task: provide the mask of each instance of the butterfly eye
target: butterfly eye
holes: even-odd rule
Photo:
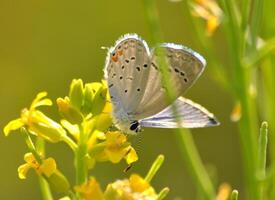
[[[134,121],[131,123],[130,130],[133,131],[137,130],[139,126],[139,122],[138,121]]]

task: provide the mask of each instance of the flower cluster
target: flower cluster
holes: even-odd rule
[[[8,123],[4,129],[4,133],[7,137],[13,131],[20,130],[25,139],[30,152],[25,154],[24,159],[26,163],[18,167],[18,174],[20,179],[25,179],[29,170],[32,169],[42,178],[48,182],[52,189],[59,193],[69,195],[64,199],[104,199],[108,200],[117,199],[149,199],[154,199],[158,196],[150,185],[149,182],[137,175],[132,175],[129,179],[117,181],[108,185],[104,193],[94,177],[88,178],[88,171],[94,168],[97,162],[105,162],[118,163],[124,159],[129,166],[138,160],[137,153],[128,140],[127,136],[119,131],[111,131],[112,123],[112,106],[109,95],[107,86],[105,81],[83,84],[82,80],[73,80],[70,87],[69,95],[63,98],[57,98],[56,102],[61,118],[58,122],[49,117],[39,109],[43,106],[51,106],[53,103],[47,96],[46,92],[39,93],[28,108],[24,108],[21,113],[20,117]],[[72,188],[66,177],[58,170],[57,163],[54,158],[45,156],[45,150],[38,144],[45,141],[53,143],[64,142],[71,148],[75,156],[76,182]],[[38,141],[36,146],[33,140],[35,139]]]
[[[90,177],[89,181],[79,186],[75,187],[75,190],[79,192],[85,200],[118,200],[116,199],[123,200],[142,200],[157,199],[161,200],[166,196],[169,191],[169,188],[164,188],[161,192],[157,194],[153,187],[150,184],[151,179],[155,174],[161,165],[163,161],[164,157],[160,155],[153,164],[146,177],[144,178],[137,174],[132,174],[128,179],[118,180],[112,183],[108,184],[104,192],[102,190],[99,184],[94,177]]]

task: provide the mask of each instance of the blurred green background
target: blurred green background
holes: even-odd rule
[[[126,0],[114,1],[68,1],[60,0],[36,1],[32,0],[22,1],[1,1],[0,2],[0,93],[1,97],[0,102],[1,107],[0,122],[1,129],[10,120],[18,117],[21,109],[29,105],[31,101],[39,91],[48,91],[50,98],[54,100],[58,97],[66,95],[72,78],[80,78],[87,82],[100,81],[103,74],[102,70],[105,62],[106,50],[101,50],[102,46],[112,46],[119,37],[126,33],[137,33],[150,44],[148,28],[145,17],[142,1],[130,1]],[[218,183],[227,182],[234,188],[238,188],[241,195],[243,189],[238,132],[235,124],[230,121],[229,116],[233,106],[231,98],[211,77],[210,71],[206,68],[202,76],[192,88],[187,92],[186,96],[206,107],[217,116],[221,123],[219,127],[191,130],[203,162],[212,173],[216,173]],[[128,174],[123,173],[126,163],[116,165],[101,163],[90,173],[96,176],[103,189],[109,183],[119,178],[127,177],[132,171],[145,175],[156,156],[161,153],[165,155],[166,160],[152,183],[158,191],[167,185],[171,190],[167,199],[195,199],[195,190],[176,143],[176,138],[172,130],[151,129],[147,128],[142,134],[141,144],[138,153],[140,160],[134,166]],[[21,134],[12,134],[9,138],[5,138],[2,133],[0,137],[0,199],[41,199],[37,178],[32,171],[26,180],[20,180],[17,176],[17,167],[24,162],[22,157],[27,150]],[[193,31],[181,7],[177,4],[164,0],[159,0],[158,6],[163,33],[166,42],[172,42],[186,45],[203,54],[207,50],[195,45]],[[73,155],[69,148],[63,143],[47,145],[47,154],[56,158],[59,167],[73,182],[74,178]],[[223,39],[218,30],[213,37],[217,43],[217,47],[224,49]],[[55,104],[53,109],[46,109],[46,113],[58,120]]]

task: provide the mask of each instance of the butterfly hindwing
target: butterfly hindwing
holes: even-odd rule
[[[198,104],[195,103],[188,99],[186,99],[182,97],[180,97],[173,103],[174,105],[169,106],[162,111],[155,115],[151,117],[147,118],[141,120],[141,125],[145,127],[149,127],[170,128],[196,128],[214,126],[219,124],[219,123],[212,113],[209,112],[204,108]],[[177,109],[177,116],[175,116],[172,107],[173,106]],[[179,124],[176,119],[177,117],[179,120]]]

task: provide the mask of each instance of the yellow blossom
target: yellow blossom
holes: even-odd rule
[[[24,156],[24,161],[25,159],[26,163],[19,166],[18,169],[18,175],[20,179],[26,179],[27,174],[30,169],[34,169],[38,175],[40,175],[44,177],[48,182],[53,189],[57,192],[62,193],[66,192],[69,188],[69,183],[65,176],[57,169],[56,163],[54,159],[52,158],[42,159],[38,161],[32,153],[26,153]]]
[[[119,180],[115,181],[115,182],[108,185],[106,190],[104,194],[105,199],[108,200],[114,199],[127,200],[142,200],[153,199],[151,200],[157,199],[157,195],[153,187],[144,179],[138,175],[136,174],[132,174],[129,179]]]
[[[210,36],[215,32],[215,31],[220,24],[221,23],[222,15],[223,15],[222,11],[215,0],[193,0],[195,1],[191,4],[193,11],[192,9],[192,14],[197,17],[200,17],[206,20],[206,29],[209,37]]]
[[[237,102],[234,107],[231,113],[230,118],[233,122],[236,122],[240,120],[242,114],[241,110],[241,106],[240,102]]]
[[[20,179],[25,179],[26,177],[26,175],[29,170],[29,169],[33,169],[40,175],[44,174],[45,176],[49,177],[53,174],[56,169],[56,164],[54,159],[52,158],[50,158],[43,160],[41,164],[38,163],[32,153],[26,153],[24,156],[24,160],[27,162],[24,164],[19,166],[18,170],[18,174]]]
[[[82,126],[82,130],[89,138],[94,135],[94,131],[106,132],[112,123],[111,111],[112,107],[111,104],[106,81],[98,82],[88,83],[83,86],[83,82],[80,80],[73,80],[70,87],[69,97],[62,98],[58,98],[57,103],[60,113],[64,119],[61,120],[61,124],[71,133],[76,140],[78,140],[79,130],[78,126]],[[94,139],[97,137],[93,137],[88,143],[88,147],[94,144]]]
[[[47,140],[52,142],[56,142],[60,141],[62,137],[66,134],[65,130],[63,129],[61,125],[49,118],[43,113],[41,111],[37,110],[38,107],[43,106],[48,106],[52,105],[52,103],[50,99],[46,98],[43,98],[48,94],[45,92],[40,92],[33,101],[29,109],[23,109],[21,113],[21,117],[17,119],[11,121],[5,126],[4,131],[5,135],[8,136],[10,132],[18,129],[24,126],[28,129],[28,131],[34,135],[39,136]]]
[[[219,187],[217,197],[216,195],[216,200],[228,200],[230,198],[231,190],[232,190],[230,185],[227,183],[222,183]]]
[[[102,190],[101,190],[100,186],[94,177],[90,177],[88,181],[85,183],[79,186],[77,186],[76,185],[75,190],[80,193],[82,197],[86,200],[105,200],[103,194]]]
[[[126,136],[123,134],[117,131],[113,132],[107,132],[105,137],[106,137],[104,141],[94,146],[91,150],[91,152],[96,159],[96,160],[101,161],[105,161],[109,160],[113,163],[117,163],[121,161],[124,158],[128,164],[130,164],[138,160],[137,154],[136,153],[134,149],[127,140]]]

